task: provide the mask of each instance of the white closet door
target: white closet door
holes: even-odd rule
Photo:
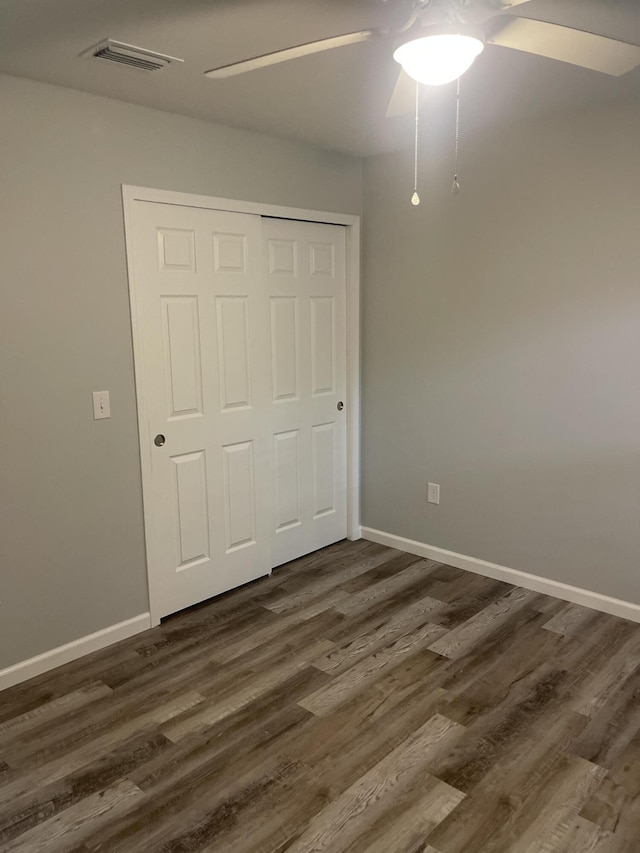
[[[345,229],[339,226],[279,219],[263,219],[263,260],[270,319],[270,358],[272,405],[269,421],[273,475],[272,565],[276,566],[346,537],[346,294]]]
[[[269,457],[273,449],[263,419],[271,403],[268,352],[269,305],[261,279],[261,217],[171,205],[136,202],[134,216],[134,321],[142,333],[144,396],[150,450],[144,487],[151,605],[154,618],[165,615],[269,573],[271,565],[272,493]]]
[[[183,206],[136,201],[132,227],[132,301],[143,452],[143,483],[151,613],[154,620],[264,575],[275,566],[346,537],[346,427],[345,236],[341,227]]]

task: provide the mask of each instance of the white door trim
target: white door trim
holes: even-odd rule
[[[133,234],[133,208],[136,201],[174,205],[332,224],[346,226],[346,312],[347,344],[346,361],[348,398],[347,415],[347,534],[349,539],[360,539],[360,216],[212,197],[122,184],[125,237],[133,343],[142,482],[149,482],[151,471],[151,451],[150,432],[147,427],[148,409],[144,396],[145,380],[141,319],[137,315],[133,284],[135,273]],[[151,517],[151,499],[143,490],[146,551]],[[151,622],[153,626],[160,624],[159,608],[149,587]]]

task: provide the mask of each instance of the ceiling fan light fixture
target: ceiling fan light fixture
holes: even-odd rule
[[[442,85],[453,81],[461,76],[471,65],[484,48],[484,41],[473,32],[438,32],[412,38],[399,46],[392,55],[407,74],[419,83],[434,86]]]

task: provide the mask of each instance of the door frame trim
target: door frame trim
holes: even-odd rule
[[[151,496],[145,493],[144,482],[149,480],[151,472],[151,452],[150,433],[147,427],[147,406],[143,391],[145,375],[142,341],[142,326],[138,319],[134,295],[135,269],[135,253],[133,241],[134,205],[138,201],[232,212],[345,226],[346,248],[346,374],[348,401],[347,412],[347,539],[354,540],[361,538],[360,517],[360,244],[360,216],[200,195],[122,184],[126,255],[132,335],[143,501],[146,554],[149,554],[148,539],[151,515]],[[149,581],[149,567],[147,558],[147,575],[152,627],[160,623],[159,613]]]

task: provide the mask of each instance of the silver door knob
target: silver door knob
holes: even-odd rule
[[[337,409],[338,411],[342,411],[344,407],[344,403],[341,401],[340,400],[337,404]]]
[[[164,435],[163,434],[159,434],[155,436],[154,440],[154,444],[159,447],[163,446],[164,445],[166,440]]]

